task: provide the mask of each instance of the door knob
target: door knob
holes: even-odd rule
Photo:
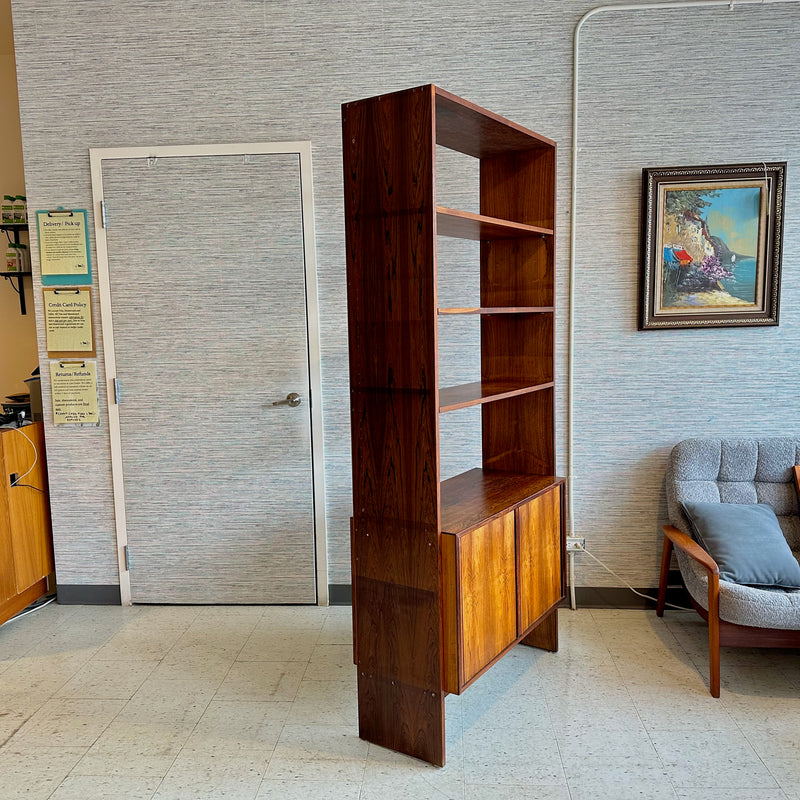
[[[272,403],[273,406],[286,405],[293,407],[298,407],[301,403],[301,398],[299,394],[292,392],[287,395],[285,399],[279,400]]]

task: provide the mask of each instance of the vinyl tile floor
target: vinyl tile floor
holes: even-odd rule
[[[352,663],[350,608],[270,607],[61,606],[55,603],[0,627],[0,800],[217,800],[518,800],[632,800],[800,800],[800,651],[723,649],[721,699],[707,694],[706,628],[696,614],[669,610],[662,620],[652,612],[627,610],[560,610],[560,651],[554,654],[518,646],[461,695],[446,699],[447,765],[440,769],[365,742],[358,738],[355,669]]]

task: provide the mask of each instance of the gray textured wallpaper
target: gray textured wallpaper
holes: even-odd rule
[[[800,6],[775,4],[763,6],[599,14],[585,25],[582,36],[576,267],[575,526],[589,548],[634,586],[654,585],[660,551],[659,526],[665,516],[663,473],[670,446],[686,436],[796,433],[799,406],[796,375],[800,349],[796,156],[800,102],[794,85],[799,65]],[[59,205],[91,208],[88,147],[301,140],[312,141],[322,345],[329,583],[349,583],[350,475],[340,105],[346,101],[431,82],[558,141],[558,461],[565,469],[565,401],[573,31],[579,18],[596,3],[517,0],[313,2],[251,0],[167,2],[103,0],[13,0],[28,201],[32,209]],[[642,167],[744,162],[788,160],[780,328],[637,332],[639,207]],[[60,584],[117,583],[106,403],[101,393],[101,426],[96,429],[53,429],[46,415],[56,558]],[[453,445],[444,467],[448,474],[475,459],[471,423],[451,415],[441,433]],[[447,381],[469,373],[473,360],[459,357],[457,340],[476,340],[468,327],[443,333],[441,347]],[[440,186],[441,199],[466,193],[475,177],[455,159],[452,183]],[[583,585],[622,585],[581,556],[577,581]],[[454,270],[439,283],[442,294],[457,288],[466,255],[457,249],[442,255]],[[98,357],[104,344],[98,322]]]

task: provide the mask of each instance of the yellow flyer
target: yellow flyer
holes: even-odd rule
[[[50,361],[50,371],[54,424],[99,425],[96,371],[96,363],[91,361]]]
[[[40,259],[43,285],[51,285],[55,283],[80,284],[91,284],[91,276],[86,209],[36,211]]]
[[[46,344],[48,353],[51,357],[80,356],[94,356],[91,299],[91,290],[87,287],[80,288],[43,289]]]

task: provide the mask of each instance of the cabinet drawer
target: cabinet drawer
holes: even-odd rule
[[[562,599],[561,490],[559,486],[518,507],[516,511],[518,566],[517,580],[519,593],[519,636],[535,622]]]
[[[445,655],[445,691],[457,694],[517,638],[516,600],[516,571],[514,513],[508,513],[484,525],[461,535],[442,534],[442,547]]]

